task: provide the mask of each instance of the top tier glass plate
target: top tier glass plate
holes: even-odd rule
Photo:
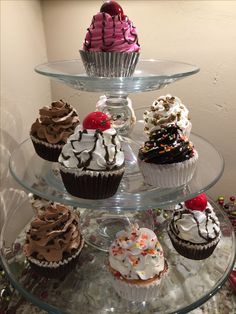
[[[136,92],[153,91],[164,87],[171,83],[183,78],[194,74],[198,72],[199,68],[191,64],[173,61],[163,60],[154,60],[140,60],[132,77],[119,77],[115,78],[99,77],[88,77],[85,71],[83,64],[81,60],[70,60],[51,62],[36,66],[35,71],[40,74],[47,76],[55,80],[60,81],[73,88],[84,91],[93,92],[103,92],[121,94],[127,94]]]

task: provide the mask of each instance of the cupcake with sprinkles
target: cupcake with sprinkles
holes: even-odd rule
[[[114,1],[106,1],[101,7],[100,12],[93,16],[91,24],[87,31],[83,45],[83,48],[79,51],[88,76],[109,77],[124,77],[131,76],[135,69],[139,56],[140,46],[138,42],[138,38],[137,31],[131,20],[125,15],[120,5]]]
[[[140,170],[146,183],[158,187],[165,188],[169,188],[182,186],[187,183],[192,179],[196,168],[198,157],[198,153],[194,146],[182,133],[177,124],[172,124],[168,126],[161,128],[150,133],[149,138],[141,147],[139,150],[138,159]]]
[[[57,203],[47,205],[44,210],[40,210],[35,218],[31,223],[26,235],[26,241],[23,248],[26,257],[32,269],[43,276],[50,278],[56,278],[65,276],[69,272],[76,266],[79,256],[84,244],[84,240],[81,234],[79,224],[79,214],[70,207]]]
[[[108,269],[113,287],[121,297],[131,301],[147,301],[156,298],[158,294],[159,286],[163,277],[168,272],[168,266],[164,256],[163,250],[154,232],[147,228],[141,228],[136,224],[128,226],[127,230],[123,230],[117,233],[116,238],[109,248],[109,254]]]
[[[174,247],[179,254],[187,258],[195,260],[201,260],[209,257],[214,251],[221,238],[220,224],[211,204],[207,200],[207,196],[203,193],[181,204],[174,213],[168,227],[168,233],[171,241]]]
[[[189,138],[190,133],[192,126],[189,116],[189,111],[187,108],[178,97],[168,94],[165,96],[161,96],[156,100],[152,104],[150,108],[144,112],[143,116],[144,122],[144,130],[147,135],[154,131],[170,125],[175,123],[179,128],[185,137]]]

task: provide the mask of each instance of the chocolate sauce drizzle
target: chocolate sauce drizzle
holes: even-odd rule
[[[144,161],[149,163],[162,164],[170,164],[175,163],[182,162],[191,158],[194,154],[193,145],[188,141],[184,139],[179,128],[176,124],[174,124],[159,130],[153,131],[150,135],[149,140],[145,142],[143,148],[142,146],[139,152],[139,158]]]
[[[135,44],[136,43],[139,47],[138,36],[131,30],[135,29],[132,22],[126,17],[124,19],[128,24],[128,28],[126,31],[123,27],[122,30],[123,38],[123,42],[128,44],[129,45]],[[116,16],[112,16],[113,26],[113,32],[112,37],[113,39],[110,43],[106,42],[105,38],[106,18],[106,13],[102,13],[103,18],[102,23],[102,42],[105,47],[108,48],[113,46],[115,42],[116,29],[115,24],[115,20]],[[93,16],[93,18],[90,27],[87,29],[89,37],[85,39],[84,44],[85,50],[90,50],[92,46],[92,34],[91,30],[95,29],[96,16]],[[134,37],[133,41],[132,39],[128,39],[126,35],[127,33],[128,32]],[[119,20],[122,25],[123,21],[120,15],[118,15],[118,20]]]
[[[200,226],[198,221],[194,214],[194,212],[186,210],[178,211],[173,214],[173,218],[175,222],[176,223],[170,224],[170,227],[177,236],[180,232],[178,227],[176,224],[177,221],[181,220],[184,214],[187,214],[192,216],[196,223],[198,230],[199,237],[200,237],[206,241],[210,241],[214,240],[213,238],[209,236],[208,225],[209,221],[211,220],[214,225],[219,226],[219,222],[212,217],[211,214],[211,210],[208,208],[205,209],[206,219],[205,228],[206,232],[206,236],[203,235],[200,229]],[[214,227],[213,229],[215,234],[215,239],[219,234],[219,233]],[[179,214],[179,218],[175,219],[174,217],[178,216]],[[191,243],[189,241],[185,240],[184,241]],[[182,239],[181,239],[182,241],[184,240]]]
[[[95,139],[94,144],[91,150],[89,152],[86,148],[86,150],[89,156],[87,160],[82,162],[81,155],[85,150],[82,150],[78,152],[74,152],[74,154],[78,162],[77,166],[78,168],[82,168],[82,170],[93,170],[89,168],[91,162],[93,158],[93,152],[95,151],[98,139],[100,134],[102,137],[103,132],[97,129],[94,134]],[[118,152],[117,146],[115,140],[116,134],[111,135],[111,141],[114,146],[115,144],[115,153],[112,161],[109,160],[109,152],[108,147],[105,143],[104,138],[102,139],[102,143],[105,150],[105,155],[104,157],[106,161],[106,166],[107,164],[106,170],[109,170],[116,162],[116,156]],[[74,143],[77,143],[82,141],[83,135],[88,133],[86,129],[82,130],[84,131],[79,131],[78,134],[78,139],[74,140],[70,140],[70,143],[74,151],[75,150],[76,150]],[[62,153],[62,157],[67,161],[70,157],[71,156],[67,156]],[[115,169],[119,169],[116,166],[112,168]]]

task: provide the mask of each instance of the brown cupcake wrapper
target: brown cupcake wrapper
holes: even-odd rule
[[[88,76],[97,77],[128,77],[133,75],[135,68],[139,58],[139,52],[91,52],[80,50],[81,58]]]
[[[80,255],[83,247],[84,245],[84,240],[85,239],[81,238],[81,245],[78,250],[74,257],[72,257],[70,261],[66,263],[58,264],[58,267],[53,267],[50,265],[42,265],[34,263],[34,259],[28,259],[31,268],[40,275],[49,278],[60,278],[65,276],[76,267]]]
[[[53,162],[58,162],[58,159],[60,154],[62,150],[63,145],[54,145],[50,144],[50,145],[41,141],[35,140],[31,135],[31,139],[35,150],[38,156],[44,159],[45,160]]]
[[[196,260],[202,260],[207,258],[211,256],[220,240],[220,236],[215,240],[213,241],[211,245],[210,244],[205,246],[204,245],[200,246],[201,245],[197,245],[194,247],[188,247],[184,245],[177,239],[173,239],[173,234],[172,236],[170,232],[168,232],[170,240],[171,240],[173,246],[178,253],[183,256],[189,259]]]
[[[65,172],[61,169],[60,169],[62,180],[67,191],[69,193],[74,196],[87,199],[103,199],[108,198],[114,195],[118,188],[124,172],[116,173],[111,173],[104,176],[102,173],[95,176],[92,176],[88,174],[79,175],[69,172]]]

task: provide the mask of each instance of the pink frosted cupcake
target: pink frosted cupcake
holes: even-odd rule
[[[157,297],[160,283],[162,278],[166,273],[168,269],[168,266],[164,256],[162,248],[154,232],[147,228],[141,228],[136,224],[130,226],[127,230],[123,230],[117,233],[116,238],[109,248],[109,257],[108,270],[111,276],[111,280],[114,288],[119,295],[124,298],[131,301],[147,301]]]
[[[136,30],[129,18],[124,14],[122,9],[118,3],[114,1],[107,1],[102,6],[99,13],[93,16],[92,22],[87,32],[82,50],[80,50],[80,54],[85,67],[86,71],[89,76],[108,77],[120,77],[131,76],[135,69],[139,56],[140,47],[138,43],[138,38]]]

